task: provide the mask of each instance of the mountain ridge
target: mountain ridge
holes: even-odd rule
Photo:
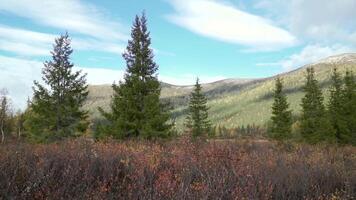
[[[262,125],[266,123],[270,116],[270,107],[272,103],[272,94],[274,86],[274,79],[278,76],[282,78],[284,82],[286,92],[292,108],[295,114],[299,113],[300,109],[299,105],[302,94],[301,88],[304,83],[305,68],[312,66],[315,68],[316,76],[320,83],[326,98],[327,96],[327,90],[330,80],[331,69],[336,66],[342,74],[348,68],[356,72],[356,53],[348,53],[346,54],[334,55],[300,67],[294,70],[264,78],[246,79],[235,78],[225,79],[209,83],[202,84],[203,90],[208,98],[208,105],[210,108],[210,117],[214,124],[220,124],[229,127],[234,127],[253,123],[258,125]],[[189,95],[193,87],[189,85],[180,86],[166,83],[162,83],[161,99],[171,102],[174,108],[173,113],[178,127],[182,127]],[[96,107],[102,107],[107,110],[109,109],[110,99],[112,92],[111,85],[107,84],[105,85],[90,85],[88,100],[85,106],[90,112],[92,118],[98,118],[99,117]]]

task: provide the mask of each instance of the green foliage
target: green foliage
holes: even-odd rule
[[[24,130],[25,116],[26,116],[24,112],[21,112],[19,109],[19,112],[18,110],[14,116],[14,131],[15,131],[18,138],[20,138],[24,136]]]
[[[186,125],[187,131],[191,132],[194,138],[195,137],[201,136],[205,134],[209,135],[211,131],[211,123],[209,119],[208,118],[208,111],[209,109],[206,104],[207,104],[207,99],[203,93],[202,92],[202,88],[199,82],[199,79],[197,79],[196,82],[194,89],[190,96],[190,98],[188,110],[188,115],[186,118]]]
[[[311,68],[307,68],[306,82],[303,88],[305,95],[302,99],[301,108],[302,106],[301,127],[301,133],[303,137],[307,142],[311,143],[315,143],[326,140],[326,141],[331,142],[334,138],[334,132],[327,117],[327,114],[323,103],[324,99],[322,92],[314,75],[314,70],[311,66]]]
[[[278,140],[281,140],[286,139],[291,137],[292,114],[292,113],[289,109],[289,104],[288,104],[286,95],[283,92],[283,84],[281,78],[278,77],[276,80],[274,94],[274,102],[272,106],[272,115],[271,119],[272,123],[270,129],[270,133],[272,137]]]
[[[337,70],[338,69],[334,68],[333,71],[331,78],[331,85],[329,89],[330,97],[329,96],[328,106],[328,110],[330,121],[332,126],[335,131],[335,135],[338,143],[345,144],[349,141],[350,141],[350,132],[347,126],[346,120],[347,116],[345,116],[345,100],[343,93],[343,82],[342,78],[340,74]]]
[[[104,117],[108,120],[108,123],[98,127],[99,135],[104,135],[111,136],[118,139],[130,137],[142,137],[147,139],[170,136],[171,124],[167,123],[170,117],[170,113],[167,106],[163,105],[159,100],[161,89],[160,84],[157,78],[158,65],[153,60],[154,57],[152,49],[150,48],[151,42],[150,35],[147,29],[147,21],[144,13],[141,18],[136,15],[131,34],[131,40],[129,40],[126,51],[123,55],[127,66],[124,82],[120,82],[117,86],[115,83],[112,87],[114,92],[112,99],[110,112],[106,112],[101,108],[98,109]]]
[[[30,134],[31,139],[42,142],[47,142],[69,137],[74,137],[79,135],[86,130],[88,124],[86,121],[87,113],[81,109],[88,94],[86,82],[86,75],[81,75],[81,71],[72,72],[73,65],[70,61],[70,56],[73,51],[70,45],[71,41],[67,33],[54,40],[56,41],[52,53],[52,60],[44,63],[44,67],[42,71],[44,86],[35,80],[33,89],[34,93],[33,99],[30,105],[29,112],[25,123],[26,127]]]
[[[344,140],[342,141],[351,141],[352,145],[356,145],[356,81],[353,72],[348,70],[345,75],[344,80],[345,85],[344,88],[343,92],[344,104],[343,109],[344,107],[344,116],[346,121],[346,125],[349,132],[349,134],[344,136],[342,139]]]
[[[0,91],[0,124],[1,140],[2,144],[5,140],[5,135],[8,135],[11,131],[12,126],[11,123],[12,122],[11,117],[9,102],[7,95],[7,93],[5,90],[4,92]]]

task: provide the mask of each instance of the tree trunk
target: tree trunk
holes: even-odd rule
[[[1,132],[2,136],[1,143],[4,143],[5,139],[5,135],[3,129],[1,127]]]

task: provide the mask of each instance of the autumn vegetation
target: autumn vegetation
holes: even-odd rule
[[[356,173],[354,169],[356,160],[356,153],[354,148],[348,147],[296,145],[282,146],[267,141],[227,141],[193,142],[189,139],[182,139],[162,142],[133,141],[97,143],[85,140],[73,140],[50,145],[10,144],[0,147],[0,195],[5,199],[177,199],[352,199],[356,194]]]

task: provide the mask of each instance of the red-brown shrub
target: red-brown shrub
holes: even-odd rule
[[[0,147],[0,199],[330,199],[334,198],[351,199],[356,196],[356,149],[351,147],[317,147],[302,145],[295,145],[293,151],[266,141],[213,141],[207,142],[197,141],[193,142],[187,139],[180,139],[172,142],[143,142],[136,141],[97,143],[82,140],[62,142],[58,144],[42,145],[32,145],[24,143],[17,143],[7,144]]]

